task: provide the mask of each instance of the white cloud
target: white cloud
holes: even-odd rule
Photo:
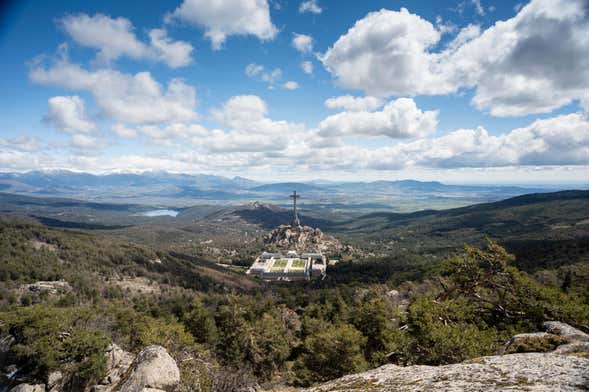
[[[485,31],[474,25],[465,27],[442,51],[433,52],[433,48],[439,44],[441,33],[428,21],[403,9],[396,11],[383,10],[371,13],[361,19],[332,45],[320,59],[339,84],[345,87],[362,90],[371,95],[384,96],[452,93],[463,87],[475,87],[473,103],[479,110],[487,110],[495,116],[512,116],[549,112],[576,99],[589,107],[589,11],[584,0],[533,0],[514,17],[505,21],[499,21]]]
[[[272,40],[279,30],[272,24],[267,0],[184,0],[180,6],[171,14],[167,17],[168,21],[175,19],[185,21],[205,29],[205,36],[210,40],[213,49],[220,49],[228,36],[233,35],[253,35],[262,40]]]
[[[407,156],[411,152],[414,164],[429,167],[487,167],[545,165],[583,165],[589,164],[589,135],[586,131],[589,123],[585,115],[575,113],[536,121],[526,127],[515,129],[506,134],[495,136],[491,135],[483,128],[458,130],[440,138],[421,141],[411,144],[397,146],[397,152]]]
[[[97,105],[106,116],[117,121],[137,124],[188,121],[193,120],[197,116],[194,110],[196,105],[196,93],[194,88],[179,79],[172,79],[164,89],[148,72],[139,72],[134,75],[122,73],[111,69],[102,69],[91,71],[84,69],[78,65],[70,63],[67,59],[63,59],[46,68],[40,64],[33,64],[30,69],[29,74],[30,79],[37,83],[49,85],[56,85],[67,89],[90,92],[94,97]]]
[[[524,7],[515,17],[504,22],[499,22],[485,31],[478,37],[469,41],[456,50],[450,60],[454,71],[453,77],[456,83],[477,86],[473,102],[476,107],[482,110],[489,110],[491,114],[499,116],[513,116],[534,113],[547,113],[576,99],[583,99],[589,90],[589,9],[583,0],[535,0]]]
[[[161,127],[152,125],[148,125],[140,127],[141,133],[148,137],[162,141],[165,141],[165,144],[172,144],[175,140],[196,137],[194,136],[204,137],[208,135],[209,131],[204,127],[199,124],[174,123]]]
[[[312,74],[313,72],[313,63],[310,61],[303,61],[301,64],[301,69],[307,74]]]
[[[276,82],[282,78],[282,71],[280,68],[276,68],[270,72],[264,73],[261,76],[262,81],[267,82],[271,85]]]
[[[253,63],[249,63],[245,69],[245,73],[248,77],[267,83],[269,89],[274,89],[276,84],[282,79],[283,74],[281,68],[274,68],[276,69],[266,71],[264,66]]]
[[[264,69],[263,65],[259,65],[254,63],[251,63],[246,66],[245,72],[248,77],[254,77],[261,73]]]
[[[73,133],[83,132],[84,133],[93,132],[96,128],[96,124],[87,118],[84,101],[78,96],[57,96],[49,99],[49,112],[44,119],[53,126],[62,131]]]
[[[305,0],[300,3],[299,8],[299,13],[306,13],[321,14],[322,12],[322,8],[317,4],[317,0]]]
[[[266,103],[260,97],[253,95],[243,95],[239,96],[235,96],[225,102],[221,110],[216,110],[212,112],[214,119],[224,126],[235,129],[243,128],[247,128],[248,124],[255,123],[261,121],[266,117],[268,110]]]
[[[98,147],[98,142],[96,138],[88,135],[80,134],[76,134],[71,136],[71,144],[74,148],[86,150],[91,149]]]
[[[111,127],[112,132],[116,134],[118,136],[122,138],[131,139],[137,138],[139,135],[138,131],[135,129],[129,128],[122,124],[116,124]]]
[[[328,117],[319,123],[320,134],[324,136],[387,136],[391,138],[414,138],[426,136],[435,132],[437,125],[437,111],[423,111],[418,108],[413,100],[408,98],[400,98],[386,104],[381,111],[371,112],[363,110],[350,112],[342,112]]]
[[[537,181],[547,181],[548,175],[554,181],[577,180],[589,173],[589,121],[585,114],[576,113],[538,120],[524,127],[502,134],[493,134],[482,128],[457,130],[436,138],[429,138],[379,147],[366,147],[344,143],[345,139],[321,136],[316,129],[305,129],[304,125],[269,119],[265,102],[256,96],[238,96],[231,99],[219,110],[222,126],[230,125],[234,128],[208,130],[195,124],[158,128],[150,126],[139,127],[141,133],[150,137],[151,145],[180,147],[173,152],[154,149],[147,155],[100,156],[104,142],[87,135],[75,135],[69,143],[74,152],[48,155],[46,150],[19,146],[29,144],[25,139],[16,142],[0,139],[0,165],[5,168],[20,170],[44,167],[84,169],[95,172],[119,170],[169,170],[187,172],[230,173],[257,173],[271,180],[275,175],[313,177],[320,173],[331,174],[346,173],[347,178],[365,178],[370,175],[387,176],[383,173],[393,170],[412,177],[416,173],[427,173],[436,178],[452,175],[456,181],[463,181],[467,172],[471,181],[483,178],[501,180],[517,178],[528,182],[532,177]],[[183,138],[182,143],[174,143],[174,133]]]
[[[444,21],[442,17],[438,15],[435,20],[436,22],[436,28],[442,35],[454,33],[457,29],[458,27],[454,24],[450,22]]]
[[[299,88],[299,86],[297,82],[295,81],[288,81],[283,84],[283,87],[288,90],[294,90]]]
[[[343,109],[349,111],[372,111],[377,109],[383,105],[383,101],[382,99],[370,96],[362,97],[356,97],[349,95],[342,96],[332,97],[326,100],[324,104],[327,108],[334,109]]]
[[[440,34],[430,22],[402,8],[400,11],[382,10],[370,13],[359,21],[334,43],[320,59],[341,85],[345,87],[364,90],[371,95],[379,96],[400,95],[412,95],[420,93],[445,93],[453,91],[453,87],[436,74],[432,68],[433,55],[426,51],[440,40]]]
[[[485,14],[486,13],[484,8],[481,3],[481,0],[471,0],[471,2],[477,14],[481,16],[484,16]]]
[[[35,152],[40,150],[41,148],[38,138],[27,136],[20,136],[20,137],[8,139],[0,138],[0,149],[7,149],[22,152]]]
[[[150,43],[144,43],[136,37],[132,23],[127,19],[122,17],[114,18],[101,14],[90,16],[86,14],[68,15],[59,21],[60,25],[63,29],[77,44],[99,50],[97,58],[100,62],[107,63],[122,56],[126,56],[136,59],[147,59],[161,61],[174,68],[187,65],[192,61],[191,56],[193,48],[188,42],[180,41],[174,41],[167,36],[167,32],[162,29],[153,29],[149,31]]]
[[[191,56],[193,49],[192,45],[184,41],[172,41],[167,35],[167,31],[163,29],[152,29],[149,33],[152,47],[154,48],[156,57],[162,61],[166,62],[171,68],[176,68],[188,65],[193,61]]]
[[[304,54],[310,54],[313,50],[313,38],[309,35],[293,33],[292,45],[295,49]]]
[[[213,118],[228,130],[214,130],[206,137],[193,138],[194,143],[215,152],[248,152],[279,151],[284,149],[294,140],[298,139],[307,132],[304,125],[282,121],[276,121],[268,118],[268,110],[266,102],[259,97],[254,95],[233,96],[226,102],[221,109],[212,112]]]

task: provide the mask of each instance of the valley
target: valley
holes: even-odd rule
[[[589,349],[581,341],[567,358],[535,351],[565,350],[550,343],[535,343],[516,356],[494,356],[513,334],[539,330],[545,320],[558,320],[588,332],[589,322],[589,190],[576,190],[527,194],[454,208],[401,212],[365,204],[361,210],[321,205],[309,186],[297,205],[301,227],[294,224],[288,196],[294,183],[279,187],[256,185],[258,193],[272,188],[271,200],[217,200],[212,204],[198,200],[182,206],[91,200],[0,192],[0,334],[17,342],[1,346],[3,367],[17,372],[0,374],[3,385],[50,385],[47,376],[63,391],[76,391],[82,386],[116,391],[141,379],[139,361],[153,351],[175,378],[157,381],[183,391],[291,390],[326,382],[329,389],[341,384],[352,390],[380,389],[371,379],[388,386],[415,382],[412,365],[430,365],[434,384],[447,373],[451,384],[464,385],[463,369],[470,369],[467,361],[483,355],[490,367],[480,369],[487,385],[496,385],[495,366],[509,366],[513,386],[530,371],[519,363],[543,354],[542,361],[556,361],[568,369],[566,378],[534,380],[539,385],[566,385],[584,380],[575,375]],[[287,256],[276,252],[267,266],[262,260],[266,251],[303,253]],[[431,185],[413,182],[411,186],[429,194]],[[401,366],[403,379],[393,378],[390,371]],[[113,363],[112,354],[126,359]],[[554,335],[559,344],[569,340]],[[246,272],[256,259],[258,267]],[[360,371],[367,372],[331,380]]]

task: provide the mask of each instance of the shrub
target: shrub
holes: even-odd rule
[[[106,367],[106,359],[104,354],[110,341],[104,333],[91,327],[91,313],[85,310],[70,308],[47,307],[38,305],[0,314],[0,319],[5,322],[2,328],[3,332],[13,335],[16,341],[12,351],[18,364],[33,374],[42,377],[55,370],[60,370],[86,381],[99,380],[104,374]]]

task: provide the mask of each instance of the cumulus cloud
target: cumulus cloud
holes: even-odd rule
[[[320,134],[324,136],[387,136],[391,138],[414,138],[426,136],[436,132],[438,111],[423,111],[418,108],[413,100],[409,98],[400,98],[386,104],[381,111],[371,112],[363,110],[348,112],[342,112],[328,117],[319,123]]]
[[[312,74],[314,69],[313,64],[311,61],[303,61],[301,64],[301,69],[307,74]]]
[[[380,165],[381,169],[405,167],[406,166],[449,169],[456,168],[480,168],[522,166],[542,166],[585,165],[589,164],[589,136],[586,131],[589,123],[584,114],[575,113],[547,119],[537,120],[528,126],[516,129],[501,135],[492,135],[484,128],[457,130],[438,138],[418,140],[410,143],[404,143],[374,151],[374,162],[368,165]]]
[[[273,39],[279,30],[272,23],[267,0],[218,0],[214,1],[204,0],[184,0],[180,6],[167,17],[168,22],[177,19],[201,27],[205,30],[205,36],[210,40],[213,49],[220,49],[228,36],[233,35],[253,35],[264,41]]]
[[[183,139],[195,137],[206,137],[209,133],[208,129],[199,124],[174,123],[163,126],[148,125],[140,127],[140,132],[145,135],[155,140],[159,140],[160,144],[172,145],[177,139]]]
[[[264,68],[262,65],[260,65],[253,63],[251,63],[246,66],[245,71],[246,75],[250,77],[254,77],[258,75],[263,72]]]
[[[294,90],[299,88],[299,84],[295,81],[288,81],[283,84],[283,88],[287,89],[288,90]]]
[[[549,112],[576,99],[584,99],[589,89],[589,8],[584,0],[561,1],[535,0],[526,5],[515,17],[504,22],[498,22],[475,38],[469,41],[456,50],[451,59],[455,72],[453,76],[460,83],[477,86],[473,102],[480,110],[489,110],[491,114],[499,116],[510,116]]]
[[[136,59],[149,59],[164,62],[169,66],[175,68],[187,65],[192,61],[191,54],[194,48],[186,41],[174,41],[167,36],[166,29],[153,29],[149,31],[150,42],[146,43],[139,40],[135,34],[133,24],[127,19],[122,17],[114,18],[101,14],[90,16],[86,14],[67,15],[59,21],[60,26],[77,44],[99,50],[97,57],[98,61],[107,63],[120,57],[125,56]]]
[[[293,32],[292,46],[298,51],[304,54],[310,54],[313,50],[313,38],[309,35],[294,33]]]
[[[510,19],[498,22],[482,32],[476,25],[467,26],[444,48],[434,52],[442,34],[428,21],[403,8],[399,11],[382,10],[370,13],[360,20],[334,43],[320,58],[326,68],[342,86],[362,90],[372,95],[382,96],[454,93],[461,87],[475,87],[473,103],[478,109],[487,111],[496,116],[513,116],[534,113],[546,113],[579,98],[585,106],[589,104],[589,8],[584,0],[533,0]]]
[[[224,126],[231,128],[244,128],[249,124],[263,120],[267,116],[268,109],[265,101],[258,96],[252,95],[242,95],[240,96],[235,96],[224,103],[222,109],[213,111],[212,113],[215,120]]]
[[[349,95],[342,96],[332,97],[326,100],[324,104],[327,108],[334,109],[341,109],[349,111],[372,111],[377,109],[383,105],[383,100],[379,98],[370,96],[362,97],[356,97]]]
[[[70,63],[67,59],[62,59],[51,65],[33,64],[29,71],[29,77],[34,82],[47,85],[55,85],[71,90],[86,91],[92,94],[98,107],[107,117],[117,121],[137,124],[188,121],[195,119],[196,94],[195,89],[180,79],[172,79],[165,88],[153,78],[149,72],[140,72],[133,75],[110,69],[86,70],[79,65]]]
[[[281,68],[276,68],[272,70],[266,70],[264,66],[253,63],[251,63],[246,66],[245,70],[245,74],[249,77],[259,81],[267,83],[269,89],[274,89],[276,84],[282,79],[283,74]]]
[[[28,136],[21,136],[14,138],[8,139],[0,138],[0,149],[11,150],[21,152],[35,152],[41,149],[39,141],[37,138]]]
[[[88,133],[94,131],[96,127],[95,123],[87,118],[84,101],[78,96],[58,96],[48,99],[49,111],[44,120],[61,131],[73,133]]]
[[[131,139],[137,138],[139,135],[138,131],[136,129],[130,128],[122,124],[116,124],[111,127],[112,132],[118,136],[122,138]]]
[[[98,142],[96,138],[92,136],[81,134],[76,134],[71,136],[71,144],[74,148],[86,150],[91,149],[98,147]]]
[[[366,91],[370,95],[382,96],[397,95],[414,95],[420,93],[445,93],[453,91],[453,87],[438,76],[433,68],[435,56],[427,51],[440,40],[440,34],[430,22],[403,8],[399,11],[382,10],[371,13],[359,20],[319,58],[342,86]]]
[[[354,174],[380,171],[401,170],[409,174],[421,171],[442,170],[446,173],[462,173],[480,170],[510,173],[518,172],[520,176],[529,176],[531,171],[559,173],[566,176],[567,170],[577,178],[580,173],[587,173],[589,169],[589,121],[584,113],[576,113],[537,120],[528,125],[503,134],[494,134],[481,127],[474,129],[460,129],[438,137],[420,139],[374,148],[344,143],[340,138],[322,137],[319,130],[307,129],[303,125],[269,119],[266,103],[257,96],[238,96],[230,99],[219,110],[220,125],[226,128],[209,130],[198,126],[182,124],[175,128],[138,127],[143,134],[152,133],[154,145],[167,146],[170,137],[176,132],[186,138],[172,154],[164,150],[153,150],[148,156],[128,155],[105,158],[96,154],[103,142],[87,135],[75,136],[70,143],[76,154],[48,156],[44,150],[35,151],[13,146],[11,141],[0,139],[0,163],[3,167],[20,170],[41,167],[67,167],[97,171],[119,170],[122,166],[129,170],[169,170],[191,172],[258,171],[263,174],[283,172],[292,174],[293,166],[299,174],[345,172]],[[24,139],[19,144],[28,144]]]
[[[306,13],[321,14],[322,12],[322,8],[318,5],[317,0],[305,0],[300,3],[299,8],[299,13]]]
[[[233,96],[219,109],[212,112],[213,117],[225,130],[214,130],[205,138],[192,139],[196,144],[217,152],[225,151],[230,152],[279,151],[285,149],[291,141],[298,138],[306,132],[305,126],[301,124],[273,120],[268,117],[268,110],[266,102],[259,97],[254,95]]]
[[[168,64],[171,68],[176,68],[188,65],[193,61],[191,56],[193,49],[192,45],[184,41],[175,41],[169,38],[165,29],[152,29],[149,33],[152,48],[155,52],[155,57]]]

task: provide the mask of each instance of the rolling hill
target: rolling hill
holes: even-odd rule
[[[333,224],[328,230],[341,236],[358,242],[372,251],[388,254],[397,254],[410,253],[447,255],[467,244],[483,244],[487,238],[498,241],[517,256],[519,266],[528,270],[535,270],[548,267],[552,268],[581,261],[589,261],[589,191],[563,191],[551,193],[529,194],[496,202],[440,211],[428,210],[405,214],[387,213],[371,213],[346,222]]]

